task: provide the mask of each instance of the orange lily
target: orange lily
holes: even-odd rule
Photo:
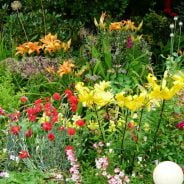
[[[27,53],[30,55],[31,54],[35,52],[38,54],[40,53],[40,49],[43,47],[39,45],[39,42],[27,42],[17,47],[16,50],[17,50],[16,55],[20,54],[23,55]]]
[[[115,30],[120,30],[122,27],[122,22],[113,22],[115,23],[111,23],[109,27],[109,29],[110,31]]]
[[[71,73],[73,68],[76,66],[70,61],[72,60],[66,60],[66,62],[65,60],[61,66],[60,64],[58,71],[57,72],[60,77],[61,77],[65,74]]]
[[[56,51],[60,49],[61,49],[61,41],[57,39],[57,35],[52,35],[50,32],[49,34],[44,37],[45,38],[40,39],[40,40],[43,44],[44,51],[45,53],[47,52],[51,53]]]

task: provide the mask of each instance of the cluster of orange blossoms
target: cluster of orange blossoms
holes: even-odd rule
[[[130,20],[123,20],[119,22],[114,22],[110,24],[108,28],[110,30],[108,31],[117,30],[125,30],[136,31],[140,30],[143,24],[143,22],[142,22],[137,26],[135,26],[135,23]],[[106,26],[105,19],[106,13],[102,13],[100,19],[98,23],[95,17],[94,20],[94,22],[95,26],[99,28],[101,30],[105,30]]]
[[[33,53],[35,53],[39,55],[42,50],[44,53],[48,53],[50,54],[60,50],[67,51],[70,47],[71,43],[71,39],[67,42],[61,42],[61,41],[57,39],[57,35],[52,35],[50,32],[49,34],[44,37],[45,38],[40,39],[40,42],[27,42],[17,47],[16,50],[17,50],[16,55],[22,55],[26,54],[31,55]]]
[[[75,66],[70,59],[66,60],[62,63],[64,64],[60,64],[57,71],[56,72],[54,66],[49,66],[51,67],[46,68],[46,71],[51,74],[57,74],[61,77],[66,74],[72,73],[72,70]]]
[[[122,29],[127,31],[128,30],[132,31],[136,31],[140,30],[143,24],[143,22],[142,22],[136,27],[134,22],[133,22],[130,20],[124,20],[120,22],[114,22],[110,24],[109,29],[110,31],[115,30],[120,30]]]

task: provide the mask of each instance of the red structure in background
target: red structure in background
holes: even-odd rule
[[[168,15],[173,17],[178,15],[174,12],[172,12],[171,3],[172,3],[171,0],[164,0],[164,12]]]

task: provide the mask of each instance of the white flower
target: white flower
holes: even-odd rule
[[[174,29],[174,24],[170,24],[170,29]]]
[[[112,153],[113,151],[113,149],[109,149],[109,153]]]
[[[13,156],[15,155],[10,155],[10,160],[16,161],[18,164],[19,160],[19,157]]]
[[[20,1],[13,1],[11,4],[11,8],[15,11],[19,10],[20,8],[21,10],[22,5]]]
[[[174,33],[172,33],[171,32],[170,37],[174,37]]]
[[[107,148],[108,147],[112,144],[108,142],[109,143],[106,143]]]
[[[0,177],[3,177],[8,178],[9,177],[9,173],[7,172],[0,172]]]
[[[142,157],[138,157],[138,160],[141,162],[142,161]]]
[[[179,26],[183,26],[183,22],[180,21],[179,24]]]
[[[175,16],[174,19],[176,22],[178,20],[178,16]]]
[[[147,136],[143,136],[145,137],[143,138],[146,143],[147,140]]]

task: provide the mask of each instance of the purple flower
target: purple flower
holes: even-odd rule
[[[181,130],[184,129],[184,121],[180,122],[176,125],[177,128]]]
[[[132,48],[133,44],[133,42],[131,36],[128,36],[127,40],[127,44],[126,47],[128,48]]]

